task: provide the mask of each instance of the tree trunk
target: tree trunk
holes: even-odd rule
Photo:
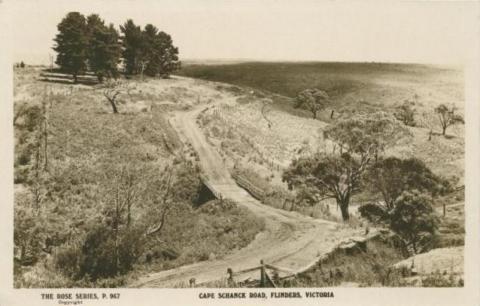
[[[344,204],[346,203],[340,203],[339,205],[340,207],[343,221],[348,221],[349,219],[348,203]]]
[[[418,254],[418,252],[417,247],[415,242],[411,242],[413,243],[411,244],[414,252],[414,256],[416,254]]]
[[[294,211],[296,206],[295,203],[296,205],[295,201],[292,201],[291,204],[290,211]]]
[[[442,129],[442,135],[445,136],[446,132],[447,126],[443,126]]]
[[[331,111],[330,119],[333,119],[334,114],[334,110]]]
[[[127,205],[127,228],[131,227],[130,226],[131,220],[131,205]]]
[[[340,207],[341,212],[343,221],[348,221],[349,219],[349,213],[348,209],[349,203],[349,195],[345,195],[347,196],[339,196],[336,198],[337,206],[338,207]]]
[[[22,265],[25,260],[26,249],[25,245],[22,244],[21,248],[20,257],[20,263],[21,261]]]
[[[313,119],[316,119],[317,115],[317,112],[316,111],[312,111],[313,115]]]
[[[114,101],[112,100],[114,99],[108,99],[112,107],[114,115],[115,114],[119,113],[118,112],[118,110]]]
[[[48,167],[48,122],[46,116],[46,111],[45,109],[45,113],[44,130],[44,171],[46,171]]]
[[[119,261],[118,238],[119,222],[120,214],[118,204],[116,206],[115,218],[113,226],[114,230],[114,250],[115,270],[115,274],[116,276],[119,270]]]
[[[78,81],[77,74],[73,74],[74,83],[76,84]]]

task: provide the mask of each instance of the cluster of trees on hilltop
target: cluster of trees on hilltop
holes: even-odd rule
[[[56,63],[63,72],[72,74],[75,82],[78,76],[88,71],[93,72],[101,83],[106,78],[118,78],[122,66],[126,75],[145,75],[166,78],[180,66],[178,55],[178,48],[174,46],[171,36],[150,24],[146,25],[143,30],[130,19],[120,26],[121,35],[112,23],[108,25],[96,14],[92,14],[86,17],[78,12],[69,12],[57,26],[59,32],[53,40],[57,43],[53,48],[57,53]]]

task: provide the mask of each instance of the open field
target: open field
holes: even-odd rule
[[[301,63],[250,62],[219,65],[190,64],[183,67],[179,74],[195,78],[228,83],[244,87],[248,87],[294,99],[298,92],[307,88],[317,88],[327,91],[333,102],[332,108],[338,111],[386,110],[408,99],[417,101],[419,109],[432,108],[441,103],[450,103],[455,105],[460,109],[464,109],[463,74],[461,70],[454,68],[445,68],[425,65],[405,64],[359,63],[323,63],[319,62]]]

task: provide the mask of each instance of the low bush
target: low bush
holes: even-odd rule
[[[100,279],[118,276],[127,273],[132,269],[133,265],[140,256],[142,252],[143,241],[141,232],[136,229],[125,229],[116,234],[114,230],[102,224],[92,228],[86,235],[79,245],[68,246],[60,250],[57,254],[55,260],[55,266],[66,275],[76,280],[78,280],[86,277],[94,282]]]
[[[402,252],[390,242],[387,237],[379,237],[367,242],[365,250],[359,249],[352,253],[347,254],[346,252],[340,249],[332,253],[324,260],[319,264],[313,268],[301,274],[295,279],[285,282],[282,286],[289,287],[312,287],[337,286],[344,282],[356,283],[359,286],[388,286],[394,284],[399,285],[402,277],[391,268],[391,265],[403,259]]]
[[[421,283],[422,287],[463,287],[463,279],[461,278],[456,277],[452,274],[443,274],[438,271],[435,272],[425,277],[421,277]]]

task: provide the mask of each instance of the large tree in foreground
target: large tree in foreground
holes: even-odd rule
[[[428,168],[424,162],[416,158],[401,159],[396,157],[390,157],[380,160],[371,166],[366,174],[366,180],[368,181],[370,190],[381,195],[382,202],[368,205],[374,205],[385,211],[391,210],[394,206],[395,202],[404,191],[408,191],[417,190],[421,192],[429,194],[433,197],[451,191],[452,187],[449,181],[435,174]]]
[[[349,154],[345,153],[341,155],[318,153],[315,155],[294,160],[290,166],[284,173],[282,179],[287,182],[290,189],[305,190],[310,190],[317,193],[322,198],[334,198],[341,210],[343,220],[348,220],[349,216],[348,207],[352,196],[361,190],[361,176],[368,163],[367,159],[358,161]]]
[[[369,187],[373,191],[381,195],[381,200],[363,205],[359,209],[360,214],[365,218],[376,224],[386,225],[402,239],[405,247],[415,254],[428,248],[435,232],[436,224],[436,218],[431,205],[431,201],[435,196],[452,191],[452,184],[447,180],[436,175],[421,161],[415,158],[401,159],[394,157],[390,157],[379,161],[370,168],[366,175]]]
[[[378,155],[384,152],[386,148],[391,147],[398,143],[402,139],[411,136],[410,132],[404,127],[392,116],[383,112],[377,112],[372,114],[360,114],[328,126],[324,131],[324,137],[332,142],[334,146],[334,151],[337,151],[341,154],[345,152],[356,155],[359,159],[371,159],[373,156],[376,160]]]
[[[383,113],[376,113],[369,115],[362,115],[340,121],[328,127],[324,133],[326,138],[333,143],[332,153],[319,153],[294,160],[291,165],[283,174],[283,180],[287,182],[290,188],[312,190],[322,197],[335,199],[341,210],[343,219],[348,221],[349,217],[348,208],[353,195],[361,190],[364,180],[363,175],[368,168],[387,147],[393,145],[400,139],[408,135],[408,131],[394,118]]]
[[[72,74],[75,82],[77,82],[77,76],[85,71],[87,67],[86,65],[88,40],[86,28],[87,26],[85,18],[83,15],[77,12],[70,12],[57,26],[59,32],[56,36],[54,40],[56,44],[53,48],[57,53],[56,63],[62,71]]]

